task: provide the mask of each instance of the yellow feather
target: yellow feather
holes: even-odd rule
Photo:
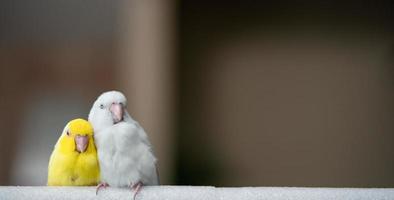
[[[93,129],[91,125],[88,121],[81,119],[76,119],[69,122],[64,129],[51,155],[48,167],[48,179],[47,186],[81,186],[96,185],[99,181],[100,175],[96,149],[94,142]],[[75,135],[88,136],[89,142],[86,151],[79,153],[81,152],[76,151],[75,139],[74,141]]]

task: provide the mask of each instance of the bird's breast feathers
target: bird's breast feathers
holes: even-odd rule
[[[146,180],[145,174],[155,173],[155,165],[156,159],[152,153],[150,145],[146,139],[144,130],[135,124],[123,122],[115,125],[95,133],[98,150],[98,155],[103,179],[113,185],[123,186],[142,179],[148,184],[154,184],[158,181]]]
[[[99,177],[99,169],[97,157],[95,154],[89,153],[84,153],[80,154],[76,152],[68,154],[64,154],[60,152],[54,152],[51,157],[50,164],[48,176],[48,185],[94,185],[98,183]]]

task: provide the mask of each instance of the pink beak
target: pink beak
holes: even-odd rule
[[[122,105],[117,103],[113,103],[110,108],[110,110],[112,114],[113,119],[115,124],[121,121],[123,121],[123,111],[124,113]]]
[[[90,137],[86,136],[76,135],[74,140],[75,140],[76,147],[77,151],[81,153],[85,152],[88,146],[89,138]]]

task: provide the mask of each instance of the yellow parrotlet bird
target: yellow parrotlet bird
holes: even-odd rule
[[[74,119],[67,124],[55,146],[50,158],[48,169],[48,179],[47,186],[84,186],[97,185],[100,179],[99,162],[98,163],[96,148],[94,143],[93,128],[89,122],[83,119]]]

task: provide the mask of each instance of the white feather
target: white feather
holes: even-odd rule
[[[133,185],[140,181],[145,185],[158,185],[158,177],[156,169],[156,159],[152,152],[151,145],[143,128],[134,120],[133,120],[125,109],[124,114],[124,120],[114,125],[109,107],[113,102],[117,103],[121,103],[126,107],[126,98],[121,92],[114,91],[104,93],[98,97],[91,110],[89,116],[89,120],[92,124],[95,132],[94,136],[98,154],[101,174],[101,181],[107,183],[111,186],[122,187]]]

